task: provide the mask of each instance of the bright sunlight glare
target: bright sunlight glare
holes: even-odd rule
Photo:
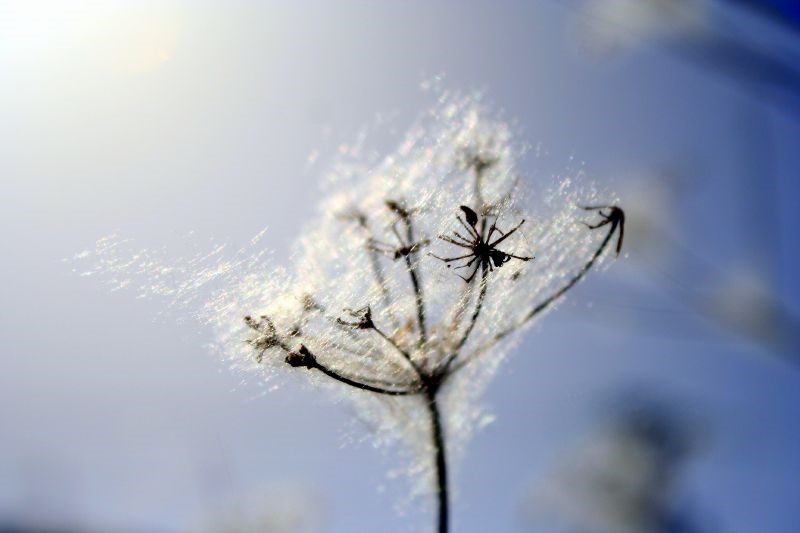
[[[83,74],[117,72],[136,74],[153,70],[165,64],[173,54],[177,38],[178,18],[174,10],[159,4],[135,4],[70,2],[9,2],[0,7],[0,57],[14,65],[46,72],[65,69]]]

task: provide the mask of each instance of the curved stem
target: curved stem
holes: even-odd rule
[[[427,333],[425,313],[425,304],[422,285],[420,276],[414,263],[414,257],[418,247],[415,242],[414,228],[410,212],[394,203],[386,204],[398,215],[399,219],[405,227],[406,235],[405,240],[400,234],[395,225],[392,226],[392,230],[401,245],[408,248],[407,253],[403,253],[406,266],[410,276],[416,303],[417,319],[419,331],[419,346],[425,345],[427,341]]]
[[[438,504],[438,533],[447,533],[449,520],[449,500],[446,455],[445,438],[435,392],[428,392],[428,406],[431,419],[432,439],[434,447]]]
[[[442,368],[442,373],[446,375],[453,362],[458,356],[461,350],[466,343],[474,328],[481,312],[487,291],[488,278],[487,278],[489,270],[484,263],[481,266],[482,270],[480,282],[480,291],[477,298],[476,306],[470,319],[470,322],[461,338],[454,348],[453,351],[446,361]]]
[[[609,231],[590,258],[574,276],[567,281],[564,285],[531,309],[515,324],[499,332],[484,345],[475,350],[468,358],[462,360],[453,368],[451,373],[457,371],[465,366],[539,314],[563,296],[586,276],[606,249],[615,234],[619,231],[617,248],[618,252],[621,245],[621,237],[624,230],[624,212],[622,218],[611,221]]]
[[[405,258],[406,265],[410,276],[415,297],[417,314],[417,319],[420,336],[420,345],[424,345],[427,341],[427,333],[425,319],[425,313],[424,300],[422,288],[416,268],[413,264],[409,253]]]
[[[579,272],[562,287],[528,312],[522,320],[523,323],[528,321],[543,311],[577,284],[590,270],[605,250],[618,228],[621,234],[624,229],[624,225],[612,221],[609,231],[595,252],[587,262],[583,266]],[[622,240],[620,235],[618,242],[621,244]],[[619,254],[619,243],[617,252]]]
[[[374,386],[354,380],[340,374],[325,366],[320,364],[317,362],[312,366],[337,381],[359,389],[386,395],[398,396],[411,395],[415,394],[420,391],[416,389],[394,390],[386,389]]]
[[[296,352],[292,350],[285,342],[279,341],[276,345],[288,354],[286,361],[290,366],[297,367],[304,367],[310,369],[316,369],[335,380],[358,389],[381,394],[393,396],[402,396],[419,394],[421,390],[418,385],[408,389],[385,388],[369,384],[359,380],[367,381],[367,379],[359,377],[347,377],[328,367],[320,363],[314,354],[309,351],[305,346],[301,344],[300,349]],[[386,384],[392,387],[401,387],[406,386],[401,384]]]

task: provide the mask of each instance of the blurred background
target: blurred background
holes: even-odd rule
[[[232,373],[208,351],[209,333],[191,322],[160,315],[164,302],[106,289],[63,262],[111,232],[178,257],[190,232],[198,242],[244,244],[266,226],[266,243],[280,257],[315,211],[327,159],[369,127],[372,143],[391,148],[433,97],[419,87],[430,80],[452,90],[485,90],[486,100],[514,121],[540,156],[525,159],[521,171],[528,179],[582,170],[619,195],[628,213],[627,254],[604,273],[594,274],[528,336],[491,385],[486,398],[498,419],[476,436],[456,473],[455,532],[495,531],[792,533],[800,530],[800,281],[800,255],[795,231],[800,223],[800,6],[791,0],[540,0],[521,2],[108,2],[4,0],[0,10],[0,531],[107,531],[416,532],[432,522],[425,504],[401,505],[407,486],[387,476],[397,458],[346,438],[361,431],[348,409],[294,383],[268,394],[258,382]]]

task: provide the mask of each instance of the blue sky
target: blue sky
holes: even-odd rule
[[[388,125],[370,130],[370,143],[388,150],[432,100],[419,83],[443,73],[446,88],[485,91],[486,99],[519,125],[524,140],[543,149],[522,164],[527,180],[581,168],[631,205],[629,255],[573,292],[568,303],[537,325],[493,382],[486,397],[498,419],[477,436],[456,472],[456,531],[527,531],[519,512],[529,491],[596,426],[598,406],[623,389],[642,388],[667,397],[708,422],[710,438],[681,483],[682,495],[727,533],[782,533],[800,530],[800,421],[800,377],[796,337],[776,351],[747,331],[762,316],[735,313],[753,303],[738,291],[754,285],[795,316],[799,311],[797,228],[800,224],[797,96],[727,75],[645,35],[611,47],[588,41],[578,2],[543,1],[520,3],[214,3],[115,4],[7,2],[0,9],[0,184],[2,241],[0,333],[0,519],[36,519],[106,529],[192,531],[208,512],[232,499],[268,488],[299,486],[320,509],[325,531],[416,531],[430,521],[424,507],[412,505],[403,516],[393,509],[406,487],[385,477],[397,460],[364,444],[342,445],[348,432],[358,434],[351,412],[295,382],[267,395],[255,380],[232,374],[205,347],[209,332],[160,314],[164,303],[109,291],[60,262],[112,232],[176,257],[184,251],[189,230],[199,242],[244,243],[267,226],[266,244],[280,257],[316,211],[326,160],[380,114]],[[799,57],[796,35],[741,12],[724,12],[726,24],[766,51],[782,51],[784,61]]]

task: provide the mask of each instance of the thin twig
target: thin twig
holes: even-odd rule
[[[408,253],[404,254],[405,263],[410,276],[416,304],[417,319],[420,337],[419,344],[421,346],[425,345],[427,341],[427,333],[423,289],[420,276],[415,263],[415,256],[418,250],[416,246],[413,246],[415,240],[413,223],[411,217],[411,213],[394,202],[390,202],[386,205],[394,211],[403,222],[406,230],[406,239],[408,248]],[[402,246],[404,241],[397,233],[393,225],[393,230]]]
[[[363,383],[344,376],[332,370],[317,362],[313,367],[319,370],[330,377],[340,382],[362,390],[386,395],[399,396],[411,395],[420,393],[421,389],[389,390]]]
[[[530,310],[515,324],[496,334],[489,342],[475,350],[470,357],[459,362],[456,366],[452,368],[450,374],[454,373],[468,364],[529,321],[545,310],[562,297],[580,281],[586,276],[606,249],[615,234],[619,230],[617,253],[621,250],[622,237],[624,229],[624,214],[621,209],[615,208],[620,212],[609,224],[609,231],[590,258],[577,273],[567,283]]]
[[[398,396],[418,394],[423,390],[418,386],[408,389],[387,389],[369,384],[362,381],[371,381],[369,378],[345,376],[319,362],[317,358],[306,346],[301,344],[297,351],[290,349],[285,343],[281,342],[278,346],[287,353],[286,362],[293,367],[304,367],[310,369],[315,369],[340,382],[359,389],[386,395]],[[406,385],[401,384],[387,383],[388,386],[395,387],[402,387]]]
[[[446,375],[452,364],[469,338],[476,324],[482,309],[487,291],[488,281],[488,275],[489,269],[483,263],[480,284],[480,291],[477,298],[475,308],[472,314],[468,325],[462,336],[445,362],[442,368],[442,373]]]

